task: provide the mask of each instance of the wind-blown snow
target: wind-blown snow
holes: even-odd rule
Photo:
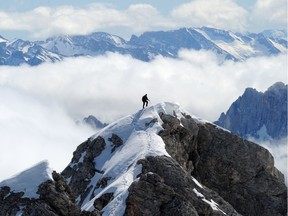
[[[52,170],[50,169],[47,161],[43,161],[28,169],[9,179],[0,182],[0,187],[7,186],[9,186],[13,192],[22,192],[26,193],[22,196],[24,197],[33,198],[37,198],[40,196],[36,193],[40,184],[47,180],[52,179]]]

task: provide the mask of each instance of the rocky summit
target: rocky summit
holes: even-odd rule
[[[48,173],[41,183],[37,183],[22,187],[15,187],[15,182],[21,183],[21,177],[15,176],[13,180],[8,180],[0,183],[0,215],[113,215],[117,216],[124,215],[130,216],[139,215],[188,215],[221,215],[274,216],[287,215],[287,188],[284,183],[284,175],[274,167],[274,160],[268,150],[256,144],[241,138],[222,128],[193,116],[174,103],[160,103],[118,120],[110,124],[82,143],[75,150],[71,161],[62,173],[48,172],[46,165],[35,170]],[[34,193],[25,193],[25,189],[33,187],[38,185]]]

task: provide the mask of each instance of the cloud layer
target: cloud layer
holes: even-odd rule
[[[236,4],[234,1],[228,0],[205,0],[207,1],[199,0],[194,0],[189,3],[181,5],[176,9],[172,11],[172,16],[178,20],[182,20],[182,25],[185,24],[185,26],[203,26],[201,25],[209,26],[226,29],[240,31],[244,31],[246,28],[246,21],[248,13],[245,9]]]
[[[5,30],[12,30],[27,31],[31,33],[33,38],[42,38],[53,35],[64,34],[87,34],[96,31],[118,31],[122,29],[129,31],[129,37],[131,32],[142,32],[154,28],[173,27],[174,25],[161,16],[157,9],[150,5],[146,4],[137,4],[131,5],[125,10],[118,10],[110,5],[102,4],[92,4],[84,8],[79,8],[71,6],[64,6],[52,8],[50,7],[39,7],[27,12],[8,12],[0,11],[0,29]]]
[[[179,54],[179,59],[174,59],[158,57],[152,62],[143,62],[130,57],[112,53],[97,57],[66,58],[63,62],[42,64],[36,67],[32,67],[25,65],[18,67],[0,66],[0,120],[1,142],[0,163],[10,165],[1,167],[0,174],[0,180],[26,168],[41,160],[48,159],[55,170],[60,171],[69,163],[76,146],[93,134],[86,128],[76,126],[75,121],[92,114],[105,122],[110,122],[122,116],[137,112],[142,107],[141,98],[146,92],[153,105],[162,101],[176,102],[192,114],[211,121],[216,120],[222,112],[227,110],[233,101],[243,94],[246,87],[253,87],[260,91],[264,91],[278,80],[287,83],[286,71],[287,67],[286,55],[250,59],[245,62],[226,62],[220,65],[215,55],[209,52],[182,50]]]
[[[278,26],[283,26],[284,29],[285,25],[287,30],[287,1],[285,0],[279,0],[275,1],[271,0],[257,0],[253,8],[252,9],[251,16],[249,17],[249,21],[258,23],[258,29],[269,28],[275,28],[275,26],[279,28]]]
[[[51,100],[43,100],[39,97],[35,96],[32,91],[26,91],[15,86],[4,85],[0,85],[0,97],[2,101],[0,107],[0,150],[0,163],[2,164],[0,170],[0,181],[13,175],[43,160],[48,159],[51,166],[58,171],[63,170],[68,164],[72,158],[72,154],[76,147],[93,133],[90,129],[83,126],[77,126],[71,117],[56,103]]]
[[[236,3],[234,0],[209,0],[205,1],[199,0],[194,0],[188,3],[180,5],[168,14],[161,14],[160,10],[149,4],[132,4],[124,10],[120,10],[111,5],[105,4],[91,4],[81,8],[70,6],[46,7],[38,7],[30,11],[22,12],[10,12],[0,11],[0,29],[6,31],[26,31],[30,33],[30,37],[39,38],[45,38],[52,35],[63,34],[87,34],[96,31],[106,31],[128,38],[133,34],[138,34],[146,31],[172,29],[183,27],[195,27],[208,26],[236,31],[261,31],[268,28],[287,28],[287,2],[283,0],[274,1],[270,0],[258,0],[252,8],[245,8]]]

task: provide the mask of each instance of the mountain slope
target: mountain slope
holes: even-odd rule
[[[9,41],[5,39],[0,36],[0,65],[8,65],[17,66],[26,63],[30,65],[38,65],[44,62],[54,62],[62,60],[62,56],[56,53],[50,51],[40,46],[34,42],[26,41],[20,39],[9,42]]]
[[[117,36],[102,32],[96,32],[91,34],[83,36],[82,35],[70,36],[60,36],[48,38],[46,41],[41,41],[37,43],[51,52],[57,53],[63,56],[69,57],[76,56],[86,56],[88,55],[93,56],[103,54],[108,51],[114,52],[125,53],[123,47],[127,41]]]
[[[52,171],[49,167],[47,162],[45,161],[44,161],[40,163],[25,171],[24,171],[10,179],[5,180],[1,182],[0,183],[0,187],[4,186],[8,186],[12,188],[14,192],[20,192],[24,191],[24,197],[33,198],[37,198],[39,197],[36,192],[39,185],[44,181],[52,179]]]
[[[76,35],[72,36],[66,35],[61,35],[49,38],[44,41],[29,42],[29,41],[18,40],[10,42],[0,36],[0,64],[5,65],[19,65],[25,62],[31,65],[36,65],[45,62],[50,62],[59,61],[64,57],[87,56],[95,56],[104,54],[107,52],[115,52],[130,55],[135,58],[144,61],[151,61],[155,56],[160,55],[167,57],[178,58],[178,52],[182,49],[203,50],[212,51],[223,61],[227,60],[242,61],[251,57],[276,55],[282,53],[287,53],[287,36],[284,31],[274,30],[268,30],[258,34],[252,33],[245,34],[205,27],[200,28],[183,28],[176,30],[165,31],[145,32],[137,38],[134,34],[128,42],[121,37],[103,32],[97,32],[87,35]]]
[[[284,176],[275,168],[272,155],[265,149],[251,142],[244,140],[217,126],[191,116],[177,104],[169,103],[160,103],[123,118],[108,125],[77,147],[72,159],[61,175],[53,172],[53,180],[49,180],[41,184],[38,190],[40,200],[24,200],[19,194],[17,199],[12,199],[14,192],[9,188],[5,187],[0,189],[0,204],[4,213],[9,212],[13,215],[41,210],[43,215],[162,215],[260,215],[287,215],[287,189],[284,183]],[[7,200],[14,201],[13,214]],[[17,209],[14,204],[20,201],[21,205]]]
[[[287,136],[287,96],[288,86],[281,82],[278,82],[270,87],[263,93],[251,88],[247,88],[242,96],[240,97],[231,105],[226,114],[222,113],[218,120],[215,123],[220,126],[225,128],[238,135],[244,138],[254,138],[258,140],[265,140],[280,139]]]

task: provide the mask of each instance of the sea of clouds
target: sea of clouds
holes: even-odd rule
[[[49,160],[51,167],[60,173],[68,164],[76,147],[94,133],[90,128],[83,125],[77,125],[76,122],[92,114],[102,121],[108,123],[120,117],[134,113],[142,108],[141,96],[147,93],[152,105],[164,101],[176,102],[192,114],[213,122],[218,119],[219,115],[227,110],[233,101],[243,94],[246,87],[253,87],[259,91],[263,91],[276,82],[281,81],[287,84],[287,62],[286,55],[252,58],[244,62],[237,62],[227,61],[222,64],[212,52],[181,50],[178,59],[159,57],[150,62],[139,61],[129,56],[112,53],[96,57],[88,57],[68,58],[61,62],[53,63],[47,63],[32,67],[27,65],[16,67],[0,66],[0,149],[0,181],[43,160]],[[287,163],[287,150],[285,156],[281,156],[277,164]]]

